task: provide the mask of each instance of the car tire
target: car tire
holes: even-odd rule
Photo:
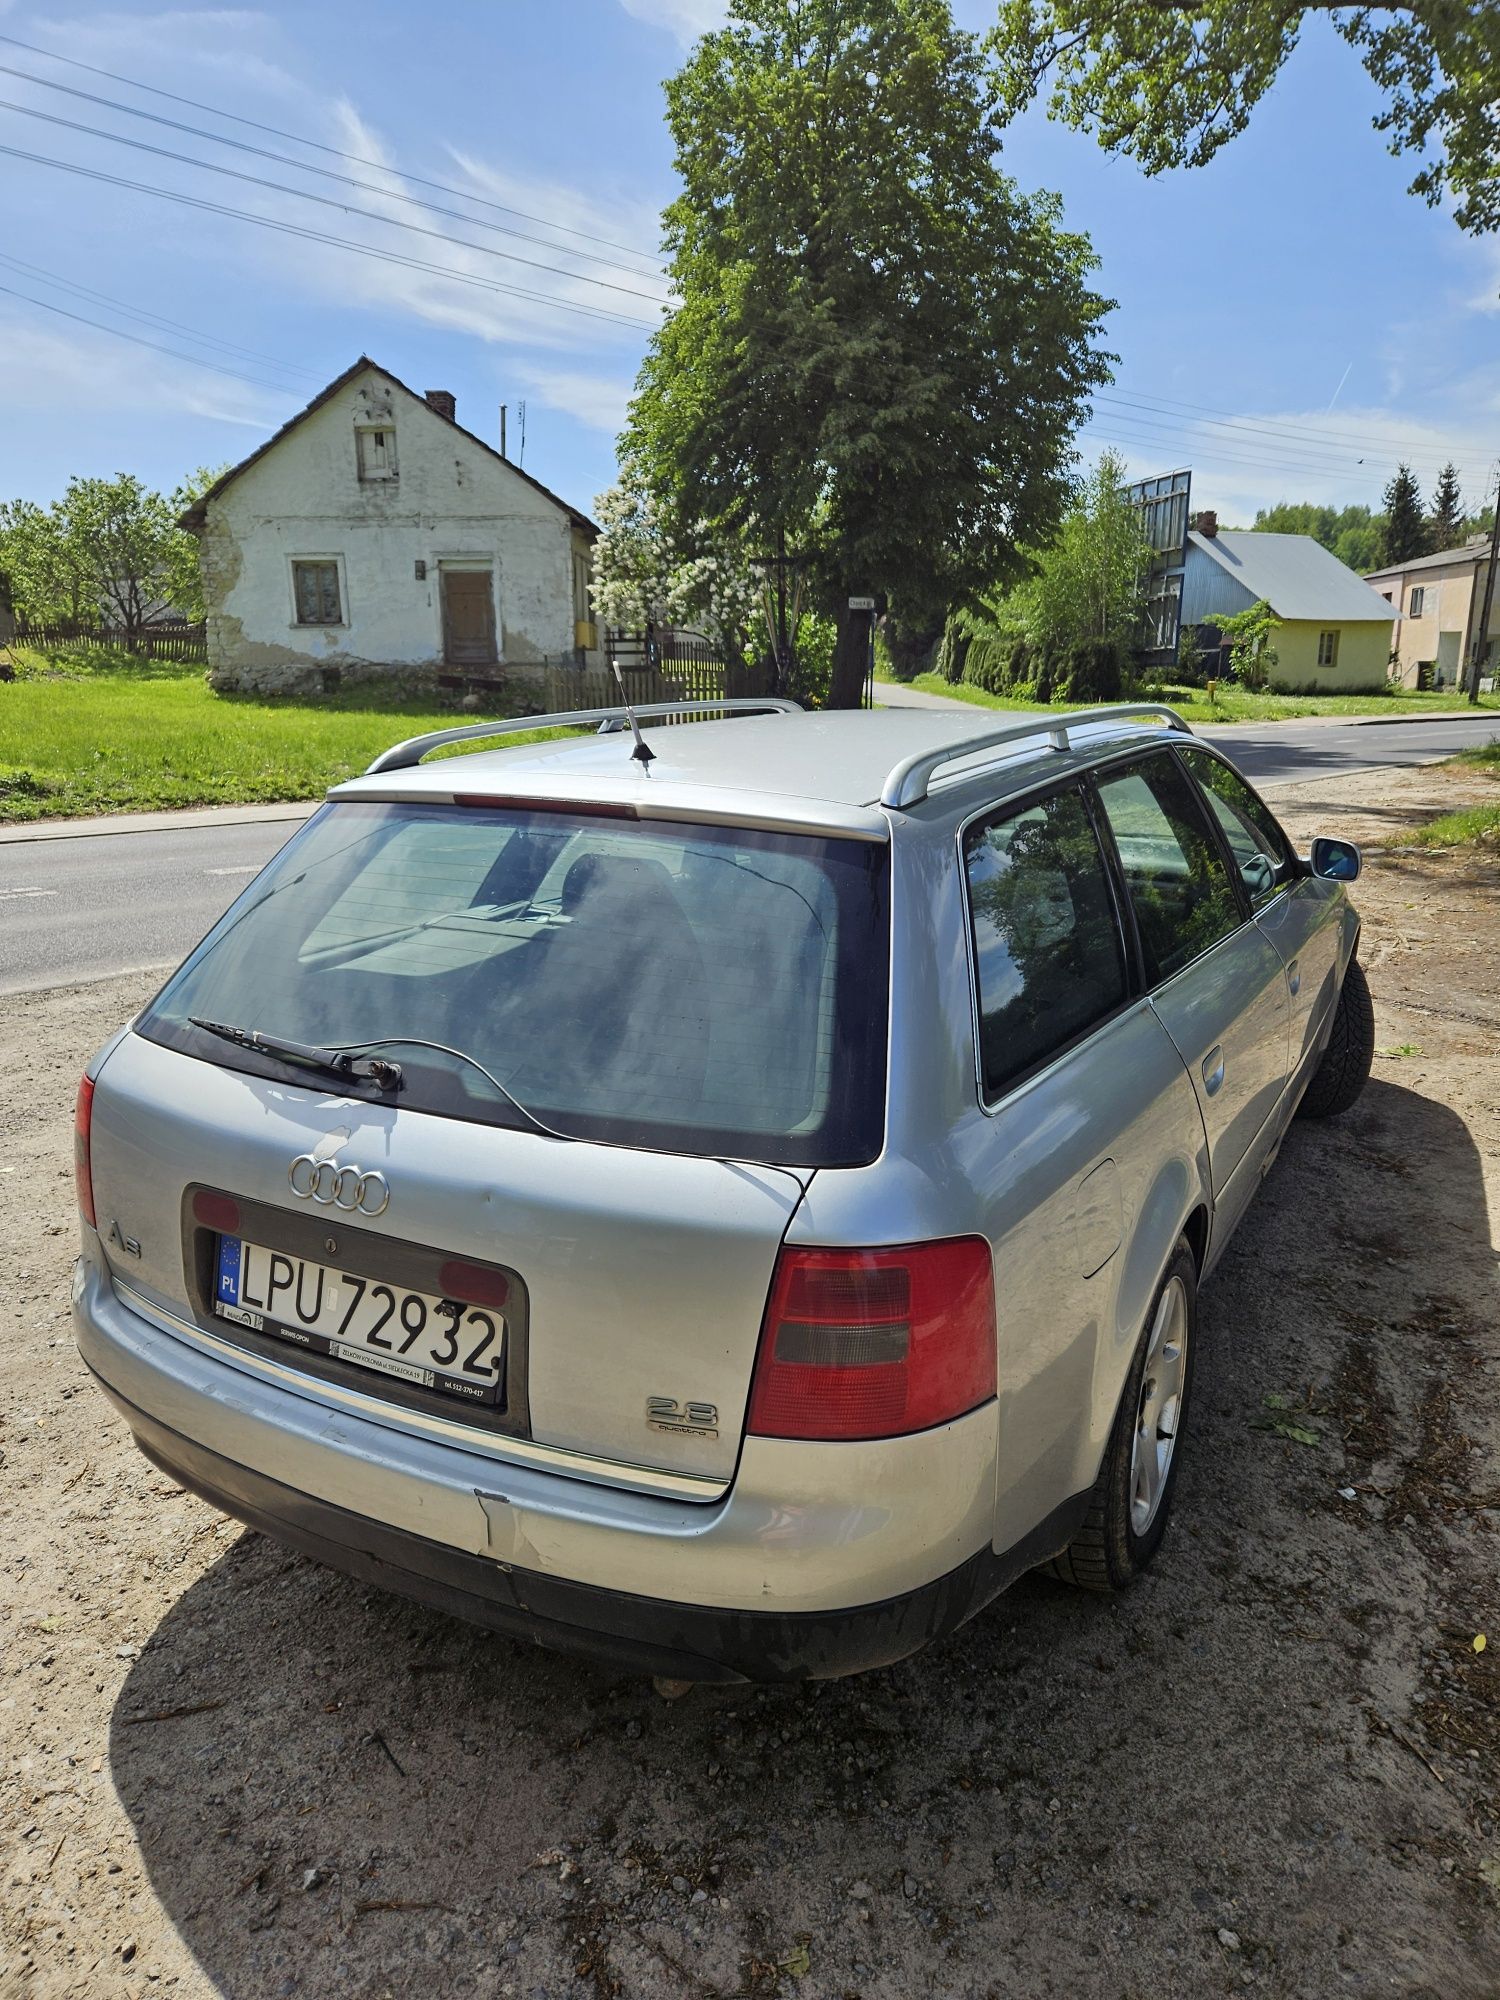
[[[1321,1119],[1346,1111],[1358,1098],[1371,1072],[1375,1046],[1375,1027],[1373,1005],[1366,977],[1357,959],[1350,962],[1338,1001],[1329,1043],[1298,1107],[1298,1115]]]
[[[1180,1240],[1155,1296],[1119,1406],[1084,1525],[1067,1550],[1051,1564],[1052,1573],[1065,1582],[1099,1593],[1119,1592],[1135,1583],[1160,1547],[1171,1512],[1181,1455],[1179,1447],[1190,1403],[1197,1334],[1197,1266],[1186,1238]]]

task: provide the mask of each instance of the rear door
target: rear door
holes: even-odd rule
[[[980,1081],[988,1122],[965,1154],[965,1175],[977,1195],[992,1242],[1003,1345],[998,1385],[1000,1436],[996,1547],[1011,1546],[1095,1475],[1100,1433],[1113,1419],[1120,1379],[1129,1357],[1112,1330],[1146,1308],[1131,1290],[1153,1286],[1181,1221],[1181,1206],[1164,1215],[1162,1197],[1180,1205],[1185,1179],[1169,1169],[1201,1154],[1203,1133],[1177,1051],[1132,976],[1121,911],[1084,787],[1074,780],[1039,798],[1002,804],[964,828],[963,847],[972,943]]]
[[[1145,980],[1156,1012],[1179,1051],[1197,1094],[1207,1136],[1218,1228],[1231,1229],[1253,1190],[1287,1077],[1289,1009],[1284,960],[1249,917],[1199,793],[1169,750],[1105,767],[1095,774],[1098,797],[1115,842],[1135,922]]]
[[[1290,1072],[1295,1078],[1311,1067],[1317,1053],[1319,1038],[1337,998],[1337,972],[1342,894],[1338,885],[1300,872],[1290,842],[1270,811],[1233,768],[1210,751],[1197,747],[1178,751],[1198,784],[1228,847],[1258,925],[1279,952],[1285,969],[1290,1011]]]

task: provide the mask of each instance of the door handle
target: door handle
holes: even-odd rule
[[[1298,960],[1294,959],[1287,965],[1287,976],[1288,984],[1291,995],[1296,996],[1299,991],[1301,982],[1300,964]]]
[[[1224,1081],[1225,1071],[1225,1060],[1222,1046],[1216,1045],[1204,1058],[1201,1067],[1201,1072],[1206,1092],[1211,1096],[1216,1093]]]

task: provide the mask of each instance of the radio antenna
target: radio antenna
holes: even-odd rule
[[[654,760],[655,754],[646,743],[641,734],[637,720],[627,692],[617,657],[612,650],[609,656],[611,667],[620,690],[622,701],[634,740],[632,759],[645,765]]]

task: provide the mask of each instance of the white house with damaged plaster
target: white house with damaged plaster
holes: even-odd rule
[[[603,665],[588,599],[595,525],[455,420],[454,397],[440,390],[421,396],[364,356],[260,448],[221,478],[181,522],[200,538],[211,681],[216,687],[268,691],[384,676],[537,674],[549,665]]]

